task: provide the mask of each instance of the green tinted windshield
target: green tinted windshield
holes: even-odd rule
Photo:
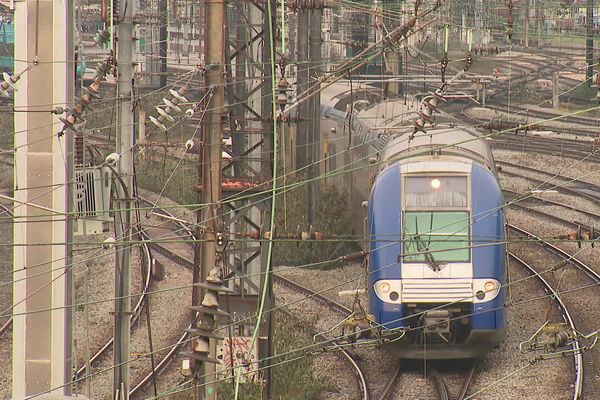
[[[404,215],[403,228],[404,242],[404,262],[427,262],[425,252],[429,251],[435,262],[468,262],[470,258],[469,241],[469,212],[436,212],[418,212],[406,211]]]

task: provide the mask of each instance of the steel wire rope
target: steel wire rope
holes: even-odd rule
[[[583,176],[585,176],[589,175],[587,174],[585,175]],[[484,138],[486,135],[483,135]],[[508,129],[511,130],[513,129]],[[560,116],[559,115],[559,117],[560,117]],[[554,117],[554,119],[555,119],[555,118]],[[500,133],[501,133],[501,132],[500,131]]]
[[[527,303],[529,302],[547,298],[550,295],[544,295],[537,298],[525,300],[511,304],[513,305],[511,306]],[[570,293],[575,291],[592,287],[598,287],[597,283],[592,285],[589,285],[573,289],[568,290],[560,293]],[[553,268],[549,270],[543,271],[534,275],[529,276],[518,281],[529,279],[546,272],[552,272]],[[110,367],[93,375],[96,375],[110,369],[118,367],[114,365]],[[135,361],[141,357],[136,357],[135,359],[127,360],[122,363]],[[332,340],[338,340],[334,338],[335,339],[324,341],[324,343],[328,343],[332,342]],[[46,392],[34,395],[34,397],[44,394]],[[269,311],[273,311],[281,307],[277,307]],[[307,346],[307,348],[313,347],[316,345],[310,345],[312,346]],[[493,311],[493,309],[485,311],[486,312]],[[305,350],[303,348],[294,351]],[[301,299],[298,301],[303,301],[306,299]],[[164,350],[165,349],[160,349],[156,351]],[[281,356],[285,354],[281,354],[277,356]],[[226,327],[220,327],[221,329]],[[594,241],[599,240],[598,238]],[[517,283],[514,282],[510,284]],[[319,291],[315,293],[320,293]],[[477,312],[473,314],[478,314]],[[394,320],[390,322],[395,322]],[[235,322],[239,323],[240,321]],[[164,348],[166,349],[170,347]],[[254,317],[249,317],[252,318]],[[417,329],[419,328],[414,328]]]
[[[128,298],[137,297],[141,293],[135,293],[127,296],[113,297],[109,297],[104,299],[91,301],[86,303],[79,303],[65,306],[61,306],[10,314],[0,314],[0,318],[5,317],[19,315],[26,315],[62,309],[98,304],[106,302],[112,302],[118,299],[122,300]],[[344,281],[340,282],[335,285],[320,290],[311,295],[271,308],[268,312],[274,311],[305,300],[314,296],[322,294],[369,275],[374,271],[369,271]],[[534,275],[510,282],[501,287],[507,287],[547,273],[555,272],[556,266],[540,271]],[[559,263],[562,267],[564,263],[574,259],[578,254],[595,243],[600,242],[600,238],[596,238],[574,253],[567,257]],[[147,295],[179,290],[192,287],[189,285],[181,285],[162,289],[147,291]],[[569,293],[576,291],[593,287],[599,287],[598,282],[593,284],[572,288],[558,293]],[[242,322],[248,321],[256,317],[256,314],[236,321],[229,325],[220,326],[215,330],[221,330]],[[471,295],[460,299],[443,304],[434,309],[451,305],[470,299],[476,295]],[[467,248],[476,248],[494,246],[498,243],[492,244],[464,246],[451,249],[452,250]],[[398,319],[389,322],[397,322],[415,316],[421,315],[426,311],[423,311]],[[394,267],[398,264],[394,262],[381,267],[378,270]],[[534,298],[534,300],[545,299],[549,296],[546,295]],[[428,251],[420,251],[409,254],[423,254]],[[486,313],[491,310],[487,310],[480,313]],[[401,252],[400,256],[407,255]],[[491,309],[493,311],[502,307]],[[475,312],[473,315],[480,314]],[[370,328],[364,330],[367,332]],[[539,240],[534,241],[539,243]]]
[[[587,176],[589,174],[584,175]],[[582,160],[583,161],[585,158]]]
[[[286,353],[282,353],[269,358],[281,357],[301,351],[306,351],[334,341],[340,339],[340,337],[334,338],[300,348],[295,349]],[[528,303],[534,301],[545,299],[550,296],[549,294],[528,300],[523,300],[519,302],[508,305],[505,308]],[[561,292],[558,294],[569,293],[578,290],[585,289],[591,287],[598,287],[594,284],[588,286],[572,289],[568,291]],[[94,376],[108,371],[119,366],[120,365],[113,365],[91,375],[89,376]],[[120,364],[136,361],[144,356],[148,356],[146,353],[145,355],[136,357],[125,361]],[[156,350],[155,352],[167,350],[177,344],[173,344],[161,349]],[[310,352],[298,357],[301,358],[314,354],[314,352]],[[207,382],[204,384],[209,384],[228,379],[230,378],[223,378],[213,382]],[[33,398],[44,394],[48,392],[44,392],[33,395]],[[256,362],[264,361],[266,359],[264,358]],[[535,276],[531,276],[523,279],[528,279]],[[487,312],[494,311],[494,309],[486,311]],[[278,364],[272,364],[272,368]],[[419,329],[422,327],[417,327],[414,329]],[[59,388],[59,387],[51,389],[54,390]],[[299,301],[303,301],[306,299],[302,299]],[[64,384],[60,387],[66,386]],[[478,314],[477,312],[472,315]]]

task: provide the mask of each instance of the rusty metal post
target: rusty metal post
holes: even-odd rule
[[[208,292],[206,288],[198,285],[205,283],[217,265],[217,251],[216,234],[221,231],[220,210],[222,170],[221,172],[222,156],[221,149],[223,129],[222,117],[224,104],[225,4],[223,0],[217,0],[206,3],[204,44],[205,48],[205,83],[207,90],[212,90],[212,95],[208,97],[207,111],[202,124],[202,146],[198,170],[201,189],[199,201],[203,206],[199,209],[198,219],[206,228],[200,232],[201,243],[196,247],[194,277],[194,286],[192,300],[192,311],[198,311],[197,329],[200,337],[192,341],[192,353],[200,353],[196,359],[195,377],[199,386],[198,399],[216,400],[217,396],[214,381],[216,381],[216,364],[210,360],[216,359],[216,339],[208,332],[214,328],[215,314],[211,314],[204,306],[213,306],[202,299]],[[196,320],[196,312],[192,318]]]

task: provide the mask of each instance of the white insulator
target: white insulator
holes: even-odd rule
[[[109,237],[103,241],[102,246],[105,249],[109,249],[113,247],[116,241],[114,237],[110,236],[112,237]]]
[[[173,89],[170,89],[169,91],[172,96],[178,100],[179,100],[180,103],[186,103],[188,102],[187,98],[180,94],[180,93]]]
[[[157,106],[156,109],[160,115],[166,119],[171,122],[174,122],[174,118],[171,116],[167,110],[163,110],[163,109]]]
[[[191,360],[189,359],[184,359],[182,360],[181,369],[181,374],[184,376],[188,377],[192,375],[192,371]]]
[[[149,118],[152,123],[156,126],[162,130],[166,132],[167,130],[167,129],[162,123],[160,120],[152,116],[149,117]]]
[[[163,98],[163,101],[166,106],[170,108],[179,112],[182,112],[181,108],[179,107],[174,103],[168,99],[167,98]]]
[[[0,87],[0,95],[4,97],[10,97],[10,96],[9,92]]]
[[[218,297],[215,292],[208,291],[205,295],[203,299],[201,304],[206,307],[217,307],[219,304]]]
[[[13,92],[18,90],[16,86],[13,84],[17,82],[16,81],[11,75],[6,72],[5,72],[1,75],[3,76],[3,80]]]
[[[195,342],[194,351],[197,352],[201,353],[208,354],[210,350],[209,345],[209,339],[204,337],[200,337],[195,340]]]
[[[188,108],[185,112],[186,117],[191,118],[194,114],[194,110],[192,108]]]
[[[119,154],[115,152],[108,155],[105,160],[106,164],[113,166],[117,164],[118,163],[120,159],[120,155]]]
[[[195,144],[193,140],[192,139],[188,139],[185,143],[185,146],[186,150],[191,150],[193,148]]]

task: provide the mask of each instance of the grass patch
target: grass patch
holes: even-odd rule
[[[165,187],[164,194],[170,198],[175,199],[182,205],[197,204],[198,200],[198,194],[194,191],[194,186],[197,182],[197,167],[195,162],[185,160],[177,167],[177,161],[148,148],[147,158],[137,158],[136,169],[136,174],[137,184],[143,188],[158,193]]]
[[[290,360],[301,356],[303,352],[296,352],[289,355],[274,358],[274,363],[281,364],[273,367],[273,399],[291,400],[308,400],[317,399],[322,392],[335,390],[334,384],[326,377],[314,377],[312,370],[313,363],[318,361],[312,356],[303,357],[287,363],[282,363],[286,360]],[[274,336],[276,353],[281,354],[303,347],[312,343],[310,339],[312,335],[306,328],[306,324],[302,324],[298,321],[285,317],[281,314],[276,315]],[[262,384],[245,384],[240,386],[240,399],[262,399]],[[219,400],[228,400],[233,399],[233,380],[219,382],[217,390]]]
[[[273,260],[276,265],[297,265],[325,261],[349,253],[354,247],[354,242],[346,239],[351,231],[351,222],[346,197],[343,192],[334,186],[321,185],[319,205],[317,212],[317,225],[314,229],[334,237],[329,240],[309,242],[286,241],[278,242],[274,249]],[[304,184],[278,196],[276,202],[275,223],[279,232],[284,231],[290,233],[294,233],[299,225],[301,231],[308,231],[309,226],[308,219],[308,185]],[[287,181],[288,185],[294,183]],[[339,235],[339,239],[334,238]]]

